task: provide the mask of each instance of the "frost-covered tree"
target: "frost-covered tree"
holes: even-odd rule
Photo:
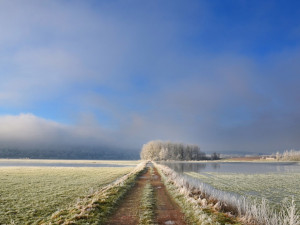
[[[300,151],[294,150],[287,150],[282,154],[281,155],[278,151],[276,154],[276,159],[282,161],[300,161]]]
[[[199,146],[195,145],[187,145],[180,143],[165,142],[157,140],[155,141],[151,141],[143,145],[140,156],[141,156],[141,159],[148,160],[197,160],[206,159],[205,154],[206,153],[201,152]]]

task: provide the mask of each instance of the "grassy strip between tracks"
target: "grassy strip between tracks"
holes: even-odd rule
[[[142,225],[153,225],[155,224],[154,220],[155,214],[154,209],[155,211],[155,200],[154,191],[153,187],[149,181],[148,181],[143,191],[142,197],[140,205],[140,219],[139,224]],[[151,168],[150,166],[151,177],[153,173],[153,171],[152,166]]]

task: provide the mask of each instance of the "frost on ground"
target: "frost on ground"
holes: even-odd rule
[[[192,210],[185,210],[194,217],[199,218],[199,224],[218,224],[218,220],[223,218],[216,218],[216,214],[210,213],[214,210],[226,212],[229,217],[236,216],[241,223],[248,224],[275,225],[299,225],[300,221],[299,210],[297,210],[295,200],[293,199],[283,201],[281,209],[279,211],[273,208],[265,198],[260,201],[253,201],[242,196],[223,191],[218,190],[202,182],[198,179],[193,179],[187,176],[180,175],[168,167],[156,164],[157,167],[164,176],[167,182],[174,184],[177,188],[177,192],[185,196],[185,202],[189,202],[189,204],[183,204],[182,207],[192,207]]]
[[[50,215],[56,211],[63,208],[76,203],[77,199],[90,194],[128,173],[134,169],[134,167],[122,167],[90,168],[86,167],[82,168],[68,167],[0,167],[0,224],[10,223],[13,221],[17,224],[33,223]]]
[[[154,221],[154,212],[155,204],[154,191],[152,186],[150,182],[148,181],[143,191],[142,198],[140,204],[140,213],[139,217],[140,219],[139,224],[144,225],[150,225],[155,224]]]
[[[93,224],[98,225],[105,224],[109,215],[110,215],[118,203],[128,191],[132,188],[135,183],[137,177],[144,171],[146,163],[141,161],[131,172],[116,180],[112,183],[104,187],[92,194],[85,197],[76,203],[77,204],[66,209],[61,210],[54,214],[49,218],[38,224],[40,224]]]
[[[63,221],[74,217],[79,218],[92,214],[96,211],[92,208],[96,205],[97,197],[102,198],[104,202],[110,199],[114,204],[121,195],[119,190],[124,190],[131,185],[127,184],[127,180],[134,179],[134,175],[144,168],[145,162],[135,167],[113,167],[91,168],[86,167],[82,168],[62,167],[6,167],[0,168],[0,193],[1,197],[0,202],[0,224],[41,224],[43,220],[47,224],[51,222]],[[114,192],[113,199],[109,194]],[[107,209],[111,209],[111,204]]]
[[[235,193],[245,197],[258,200],[264,198],[268,200],[270,204],[277,208],[281,208],[281,202],[286,198],[291,199],[293,195],[296,206],[300,210],[300,173],[278,173],[256,174],[226,173],[204,172],[200,173],[192,172],[186,172],[185,174],[194,178],[198,179],[202,182],[210,185],[217,189],[222,191]]]

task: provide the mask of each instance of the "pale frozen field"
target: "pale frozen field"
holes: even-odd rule
[[[54,212],[76,202],[78,198],[83,197],[110,183],[120,177],[128,173],[133,170],[134,166],[129,167],[0,167],[0,224],[7,224],[11,223],[20,224],[32,224],[39,219],[44,218],[50,215]]]
[[[186,175],[199,179],[202,182],[210,185],[219,190],[234,193],[254,199],[254,198],[259,199],[265,198],[269,200],[273,205],[279,205],[281,201],[285,198],[291,198],[293,195],[298,209],[300,209],[300,173],[277,173],[255,174],[227,173],[204,172],[200,173],[192,172],[185,172]]]

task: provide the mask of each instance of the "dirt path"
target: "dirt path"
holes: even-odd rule
[[[155,219],[156,224],[163,225],[185,225],[184,217],[176,203],[172,200],[167,191],[156,168],[154,168],[154,176],[151,176],[149,168],[146,173],[140,176],[137,181],[136,184],[124,199],[113,215],[112,215],[107,224],[110,225],[137,225],[139,222],[139,208],[143,190],[149,179],[155,191],[156,204]]]
[[[139,214],[140,198],[141,200],[143,190],[147,182],[150,178],[151,177],[149,169],[147,172],[139,177],[135,185],[126,196],[122,201],[122,202],[116,210],[116,211],[109,220],[107,224],[110,225],[134,225],[138,224],[139,220]]]

